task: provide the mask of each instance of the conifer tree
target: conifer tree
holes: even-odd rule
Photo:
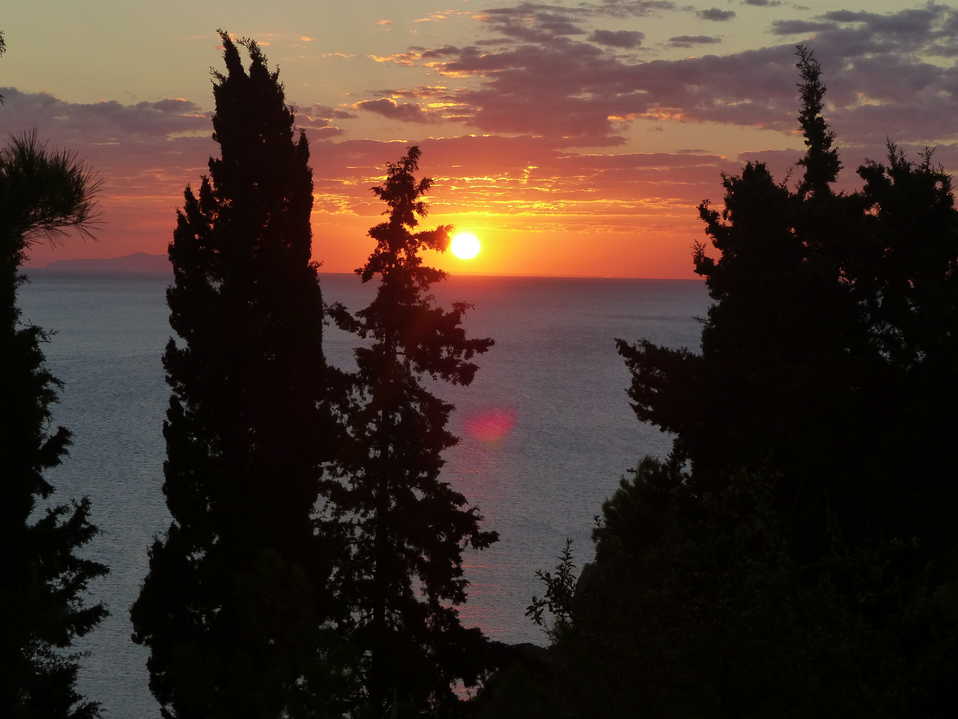
[[[414,716],[426,710],[440,716],[459,701],[451,688],[457,680],[474,685],[484,670],[485,641],[479,629],[463,629],[456,607],[466,600],[467,580],[463,577],[462,552],[467,546],[481,550],[497,540],[496,532],[481,531],[479,511],[440,477],[442,451],[458,441],[445,427],[453,406],[430,393],[426,382],[430,379],[468,386],[478,368],[470,359],[492,346],[491,339],[467,339],[461,322],[469,305],[457,302],[449,312],[436,306],[428,288],[445,277],[443,271],[423,265],[422,250],[446,250],[449,227],[414,231],[427,209],[422,197],[430,189],[431,179],[416,180],[420,150],[413,146],[398,163],[389,165],[384,183],[373,190],[387,205],[388,220],[368,231],[377,245],[358,273],[365,283],[378,276],[378,292],[370,305],[353,315],[339,304],[332,309],[337,325],[367,341],[355,351],[358,370],[342,377],[347,394],[345,418],[348,437],[336,459],[339,482],[330,482],[328,492],[335,515],[349,530],[349,547],[338,566],[340,599],[352,612],[351,639],[365,653],[358,669],[367,687],[361,703],[367,716]]]
[[[958,218],[949,177],[926,156],[915,165],[890,146],[888,166],[870,162],[859,169],[864,190],[846,195],[832,189],[841,165],[823,111],[822,73],[810,50],[799,47],[801,126],[806,142],[803,177],[795,190],[774,180],[763,163],[748,163],[738,176],[724,177],[724,208],[719,212],[704,202],[699,211],[719,256],[712,260],[700,246],[693,258],[714,302],[703,327],[701,355],[644,342],[618,345],[633,375],[630,393],[638,417],[677,434],[667,464],[646,459],[605,508],[605,523],[596,530],[597,558],[573,610],[577,658],[607,655],[610,664],[646,667],[658,655],[663,675],[605,690],[627,699],[630,717],[640,704],[660,707],[664,716],[945,716],[955,704],[954,657],[958,655],[958,622],[953,610],[958,577],[954,562],[958,540],[952,515],[958,492],[948,469],[958,373],[958,342],[952,329],[958,319]]]
[[[730,467],[789,466],[806,478],[834,469],[834,459],[846,456],[847,436],[821,431],[852,416],[859,397],[849,394],[861,369],[864,336],[860,311],[849,284],[841,280],[850,237],[861,236],[862,201],[831,192],[840,164],[832,145],[833,135],[821,113],[824,92],[819,65],[807,48],[798,48],[802,109],[798,117],[808,150],[801,162],[806,170],[796,192],[774,179],[765,164],[748,162],[739,175],[723,177],[724,208],[719,211],[704,201],[699,212],[720,258],[712,259],[701,244],[694,254],[695,271],[704,277],[713,301],[702,331],[702,355],[655,346],[643,340],[633,346],[620,341],[619,348],[634,376],[630,394],[638,416],[676,434],[675,451],[695,465],[695,481],[704,487],[722,483]]]
[[[167,447],[163,488],[173,523],[150,549],[150,570],[132,613],[136,641],[149,647],[151,687],[166,717],[181,719],[296,716],[311,701],[320,701],[321,629],[327,610],[328,542],[315,523],[321,469],[329,443],[324,397],[324,361],[321,343],[322,301],[316,266],[311,260],[312,181],[306,136],[294,137],[293,121],[280,81],[254,40],[241,40],[251,59],[247,73],[235,43],[221,31],[227,73],[214,73],[214,140],[221,146],[196,194],[188,187],[169,249],[175,279],[167,294],[171,325],[181,340],[169,340],[163,360],[172,394],[163,430]]]
[[[99,715],[97,704],[83,699],[75,689],[79,655],[69,652],[74,640],[90,632],[107,613],[101,604],[86,605],[82,598],[89,581],[107,573],[106,566],[77,556],[77,551],[98,533],[89,520],[90,502],[85,498],[70,505],[50,505],[47,501],[55,490],[43,473],[61,464],[70,443],[69,429],[51,426],[51,409],[61,383],[46,369],[41,344],[49,337],[42,328],[22,322],[16,291],[26,278],[19,271],[33,239],[74,229],[88,234],[93,215],[96,181],[70,153],[47,151],[34,134],[13,139],[0,153],[0,564],[3,568],[0,589],[0,716],[16,719],[88,719]]]

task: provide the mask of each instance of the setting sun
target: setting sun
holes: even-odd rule
[[[480,243],[475,234],[464,232],[455,235],[451,240],[450,249],[453,254],[457,257],[464,260],[472,259],[478,255],[481,247]]]

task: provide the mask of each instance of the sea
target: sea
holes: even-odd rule
[[[545,643],[545,635],[524,615],[532,597],[544,591],[535,571],[552,569],[568,537],[579,568],[592,557],[591,530],[605,500],[644,455],[664,456],[671,438],[636,419],[626,394],[630,378],[614,340],[645,338],[659,344],[698,351],[708,297],[701,281],[451,276],[433,289],[438,303],[467,302],[474,306],[464,321],[469,336],[494,338],[494,347],[477,359],[480,369],[470,387],[435,386],[435,392],[455,405],[450,426],[461,442],[446,452],[442,477],[481,509],[485,528],[498,531],[500,540],[490,549],[465,555],[470,597],[461,612],[465,626],[478,626],[495,641]],[[32,270],[19,295],[24,320],[52,332],[44,350],[49,368],[63,383],[53,421],[72,430],[73,444],[62,466],[49,473],[57,503],[88,495],[99,534],[83,553],[110,566],[110,574],[90,586],[89,601],[105,603],[111,615],[78,645],[84,654],[78,681],[81,694],[100,703],[108,719],[158,719],[160,711],[148,688],[147,649],[132,643],[129,610],[145,577],[148,545],[170,522],[161,487],[165,450],[161,429],[169,396],[160,356],[171,334],[165,301],[166,275],[71,273]],[[353,275],[321,275],[324,298],[357,310],[369,302],[375,288]],[[324,344],[329,363],[352,367],[353,337],[327,327]]]

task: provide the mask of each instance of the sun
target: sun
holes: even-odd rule
[[[481,245],[476,235],[466,232],[462,232],[455,235],[451,240],[450,249],[453,254],[457,257],[464,260],[472,259],[478,255]]]

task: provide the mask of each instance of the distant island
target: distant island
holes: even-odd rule
[[[120,257],[108,258],[61,260],[54,261],[46,265],[45,270],[50,272],[111,273],[165,274],[171,273],[171,266],[166,255],[158,254],[150,254],[140,252]]]

